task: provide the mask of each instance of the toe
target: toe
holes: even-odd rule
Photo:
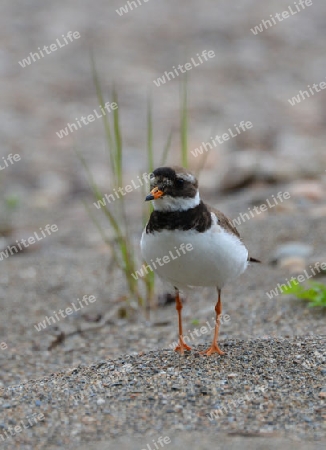
[[[200,352],[201,355],[211,356],[212,354],[217,353],[222,356],[223,355],[225,355],[225,351],[224,353],[217,345],[213,345],[215,346],[212,346],[208,349]]]

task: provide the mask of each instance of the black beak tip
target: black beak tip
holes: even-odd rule
[[[154,196],[151,194],[150,194],[146,196],[145,201],[149,201],[154,200]]]

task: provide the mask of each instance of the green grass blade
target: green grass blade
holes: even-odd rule
[[[109,155],[110,166],[112,175],[114,180],[116,180],[115,173],[116,175],[116,168],[114,144],[110,124],[108,118],[107,113],[102,115],[102,119],[104,127],[106,139],[107,148]],[[97,98],[100,105],[104,111],[105,103],[104,98],[98,74],[96,68],[95,60],[92,51],[91,53],[91,62],[93,81],[95,86]]]
[[[187,84],[187,73],[186,73],[180,87],[180,127],[181,149],[181,156],[182,166],[186,168],[188,167],[188,107]]]
[[[149,172],[153,172],[154,168],[154,160],[153,139],[153,127],[152,108],[152,104],[151,99],[149,96],[147,107],[147,146],[148,170]]]
[[[121,133],[119,115],[119,108],[113,110],[113,124],[115,140],[115,153],[114,157],[115,161],[115,167],[117,178],[117,183],[118,187],[122,187],[123,183],[123,165],[122,167],[123,162],[122,158],[123,152],[122,140]],[[118,98],[117,93],[115,87],[113,90],[113,100],[118,106]]]
[[[91,173],[83,156],[75,149],[75,151],[83,166],[86,172],[90,186],[92,190],[93,194],[97,200],[102,200],[103,196],[96,183],[95,182],[93,177]],[[105,215],[106,215],[109,220],[111,225],[113,228],[116,235],[120,240],[123,239],[123,236],[121,232],[120,233],[120,228],[118,222],[115,218],[113,214],[109,209],[110,208],[102,207],[101,209]]]
[[[171,129],[170,133],[169,133],[167,141],[163,150],[160,166],[161,167],[165,165],[168,157],[169,152],[171,148],[172,139],[173,135],[173,130]]]
[[[82,200],[82,202],[90,218],[99,232],[101,236],[103,241],[108,245],[112,253],[113,259],[117,266],[121,269],[123,269],[123,268],[117,254],[115,249],[114,246],[110,240],[108,240],[99,222],[95,217],[95,216],[91,211],[86,201]]]

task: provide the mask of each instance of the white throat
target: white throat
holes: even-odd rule
[[[153,206],[155,210],[160,211],[182,211],[187,210],[199,205],[201,200],[200,199],[199,191],[197,191],[196,196],[192,198],[179,197],[163,196],[162,198],[152,201]]]

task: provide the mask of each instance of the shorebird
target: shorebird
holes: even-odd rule
[[[182,319],[182,302],[178,291],[189,286],[216,286],[218,297],[215,307],[216,318],[213,341],[211,347],[201,353],[209,356],[214,353],[225,354],[218,346],[219,320],[222,313],[221,290],[226,283],[233,280],[245,271],[249,261],[260,262],[249,257],[247,249],[241,240],[238,232],[229,219],[220,211],[207,205],[201,200],[196,177],[189,171],[181,167],[158,167],[150,176],[151,191],[144,200],[153,202],[154,209],[142,234],[141,243],[141,249],[143,257],[147,263],[155,266],[155,270],[161,278],[174,286],[175,292],[176,309],[178,313],[179,342],[175,350],[183,354],[185,350],[192,350],[183,340]]]

